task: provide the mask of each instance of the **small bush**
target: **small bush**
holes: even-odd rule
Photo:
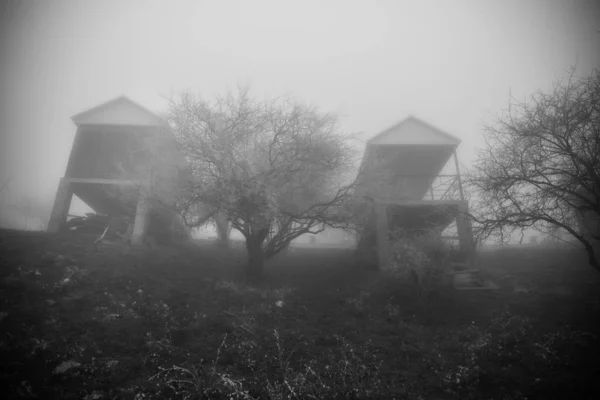
[[[394,278],[405,280],[409,280],[417,286],[419,296],[424,297],[433,289],[439,285],[442,276],[447,269],[449,262],[450,249],[442,240],[440,235],[435,232],[412,232],[400,229],[393,232],[391,241],[392,257],[393,261],[389,271]]]

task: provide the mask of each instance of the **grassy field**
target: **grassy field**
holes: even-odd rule
[[[397,399],[596,399],[600,393],[598,378],[600,275],[585,264],[585,256],[562,249],[515,249],[483,252],[477,260],[481,271],[501,287],[495,292],[458,292],[450,286],[441,287],[427,302],[419,301],[411,284],[395,281],[378,272],[355,269],[351,251],[340,249],[299,249],[270,263],[264,283],[255,286],[245,282],[243,248],[224,254],[208,244],[177,248],[136,249],[108,244],[94,251],[92,238],[0,230],[0,383],[5,398],[76,399],[255,399],[354,398]]]

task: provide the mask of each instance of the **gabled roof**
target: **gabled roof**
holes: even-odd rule
[[[131,100],[125,96],[121,96],[77,114],[71,118],[77,126],[84,125],[123,125],[146,126],[167,126],[167,122],[156,113]]]
[[[400,122],[386,129],[369,140],[366,144],[415,145],[449,145],[458,146],[462,140],[450,134],[445,132],[434,126],[414,116],[410,116]]]

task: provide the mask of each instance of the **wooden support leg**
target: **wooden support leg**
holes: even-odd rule
[[[389,247],[389,224],[387,212],[387,207],[383,205],[375,205],[376,229],[376,239],[377,245],[378,265],[379,269],[383,269],[388,268],[390,262]]]
[[[67,217],[73,195],[69,179],[62,177],[60,180],[56,196],[47,229],[48,232],[59,232],[66,222]]]
[[[143,194],[139,194],[138,200],[134,222],[133,231],[131,238],[131,243],[134,245],[141,245],[143,242],[144,236],[146,232],[146,228],[148,216],[148,202],[146,198]]]
[[[474,243],[471,223],[467,215],[468,211],[467,204],[461,201],[458,206],[458,211],[456,219],[460,247],[460,251],[467,256],[467,262],[473,269],[474,255]]]

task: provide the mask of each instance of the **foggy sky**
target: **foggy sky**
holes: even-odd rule
[[[519,100],[539,89],[547,89],[575,63],[581,76],[600,66],[600,2],[592,0],[482,1],[394,1],[307,0],[189,1],[60,1],[4,1],[0,37],[0,181],[12,176],[12,188],[40,198],[53,198],[59,179],[64,173],[75,132],[70,116],[123,94],[152,109],[164,109],[165,103],[160,96],[184,89],[198,90],[208,98],[240,83],[250,84],[257,97],[289,94],[318,106],[324,111],[339,111],[344,129],[361,133],[365,140],[411,113],[462,139],[459,155],[462,164],[469,165],[481,140],[481,127],[507,106],[509,91]]]

